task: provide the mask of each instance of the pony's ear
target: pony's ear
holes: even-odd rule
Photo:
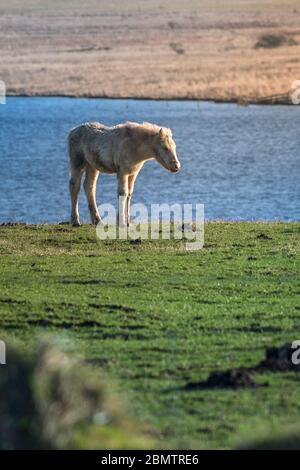
[[[160,128],[159,133],[159,137],[162,141],[164,139],[165,135],[164,129],[162,128]]]

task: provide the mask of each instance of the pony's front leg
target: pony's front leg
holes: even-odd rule
[[[137,175],[137,174],[133,175],[130,175],[128,179],[128,191],[127,206],[126,208],[127,212],[127,224],[129,227],[130,223],[130,216],[131,198],[133,193],[134,185]]]
[[[128,175],[125,175],[121,173],[118,173],[118,222],[119,226],[123,227],[126,226],[127,207],[128,189]]]

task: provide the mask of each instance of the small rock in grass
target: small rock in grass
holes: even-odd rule
[[[210,375],[206,381],[195,383],[188,383],[185,388],[187,390],[204,389],[221,388],[219,389],[230,388],[236,389],[239,388],[254,388],[262,386],[261,384],[257,384],[255,380],[250,371],[245,368],[234,368],[223,371],[213,371]]]
[[[268,240],[272,240],[272,237],[268,236],[267,234],[261,233],[255,238],[259,239]]]
[[[142,240],[140,239],[132,239],[134,240],[130,240],[130,244],[133,245],[138,245],[142,244]]]

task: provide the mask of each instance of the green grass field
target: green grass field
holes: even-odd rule
[[[300,338],[299,323],[299,307],[296,303],[300,223],[238,223],[210,222],[205,225],[205,247],[191,254],[182,250],[182,241],[143,241],[140,245],[125,241],[98,241],[94,227],[88,226],[73,228],[66,225],[26,226],[20,225],[0,226],[1,285],[0,298],[0,338],[17,341],[28,348],[39,337],[52,333],[61,335],[68,349],[106,371],[116,384],[118,392],[134,419],[148,424],[158,447],[225,448],[237,446],[243,439],[252,440],[260,428],[277,429],[296,422],[300,411],[300,379],[296,372],[268,372],[254,375],[257,382],[269,386],[252,389],[184,390],[187,383],[206,379],[211,371],[230,367],[251,366],[263,359],[266,347],[277,346]]]

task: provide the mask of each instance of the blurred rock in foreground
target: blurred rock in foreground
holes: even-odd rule
[[[17,348],[7,348],[7,364],[0,369],[0,449],[98,449],[113,448],[117,449],[148,448],[152,445],[139,426],[128,419],[120,403],[116,400],[100,370],[80,362],[65,354],[56,346],[44,343],[28,354]]]

